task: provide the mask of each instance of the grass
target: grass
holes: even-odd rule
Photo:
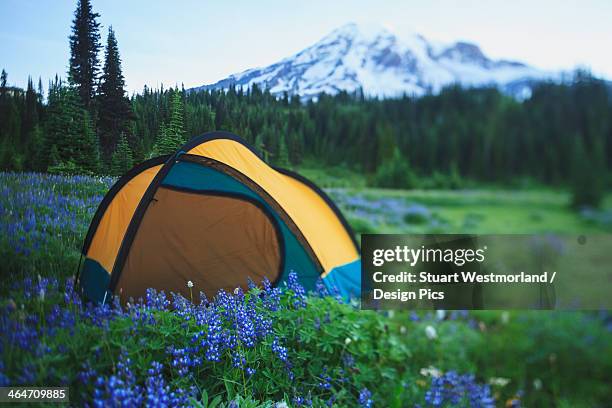
[[[594,214],[604,214],[605,222],[598,221],[596,217],[588,217],[570,208],[571,195],[565,190],[531,184],[525,189],[507,188],[497,185],[474,186],[472,182],[469,189],[459,190],[401,190],[368,188],[365,177],[345,166],[320,167],[311,161],[306,161],[296,170],[327,190],[337,203],[358,232],[385,233],[475,233],[504,234],[556,233],[581,234],[612,232],[612,192],[606,195],[601,209]],[[403,214],[415,205],[424,206],[429,213],[427,222],[414,223],[403,220]],[[367,207],[373,207],[370,212]]]
[[[109,309],[93,309],[75,304],[74,296],[68,289],[63,293],[64,279],[73,275],[78,262],[81,242],[96,207],[113,180],[96,178],[0,173],[0,275],[0,331],[7,334],[0,339],[0,385],[72,385],[80,402],[90,401],[97,395],[106,402],[118,392],[139,389],[140,397],[147,397],[144,384],[157,381],[165,387],[160,394],[190,395],[195,406],[209,406],[208,401],[220,398],[228,408],[234,400],[246,407],[272,407],[281,400],[293,405],[310,400],[318,407],[337,394],[336,406],[366,406],[370,396],[376,406],[406,406],[418,402],[425,404],[435,390],[442,391],[458,381],[473,390],[488,382],[499,406],[510,406],[520,399],[528,406],[604,406],[610,390],[605,378],[612,368],[610,317],[608,313],[554,312],[474,312],[441,316],[431,313],[377,313],[357,310],[327,297],[307,296],[306,307],[294,308],[294,291],[283,292],[284,310],[264,314],[272,321],[272,331],[259,339],[254,349],[245,351],[247,360],[257,371],[250,379],[232,363],[232,352],[225,353],[221,362],[205,361],[202,353],[190,349],[193,336],[209,328],[193,324],[207,309],[179,308],[152,312],[144,306],[114,312]],[[309,171],[308,177],[325,179],[323,183],[358,232],[450,232],[533,233],[537,232],[592,233],[609,231],[609,226],[569,210],[567,192],[550,189],[516,191],[497,188],[461,191],[399,191],[367,188],[348,168]],[[298,380],[289,379],[280,348],[271,348],[275,336],[283,342]],[[340,359],[349,349],[355,360],[348,369]],[[438,377],[445,382],[436,385],[430,373],[437,371],[449,377]],[[612,196],[607,197],[602,214],[612,209]],[[202,363],[182,367],[186,358]],[[132,383],[117,388],[117,379]],[[452,372],[469,375],[457,379]],[[264,402],[269,391],[274,397]],[[135,375],[126,375],[125,366]]]

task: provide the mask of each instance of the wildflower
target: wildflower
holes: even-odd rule
[[[508,324],[508,323],[510,319],[510,315],[508,311],[503,311],[501,315],[501,322],[504,324]]]
[[[287,285],[289,289],[293,292],[293,300],[294,298],[293,306],[297,309],[302,308],[306,306],[306,292],[302,285],[299,283],[297,274],[292,270],[289,274]]]
[[[322,298],[328,296],[329,296],[329,292],[322,279],[318,278],[316,282],[315,289],[315,291],[316,295]]]
[[[280,360],[286,362],[288,357],[287,356],[287,349],[281,345],[277,337],[276,336],[273,340],[271,347],[273,352],[278,356]]]
[[[427,404],[439,407],[448,405],[455,406],[459,405],[464,406],[491,408],[495,407],[495,402],[492,396],[488,385],[481,385],[475,382],[473,375],[458,375],[455,371],[450,371],[440,376],[432,378],[430,387],[425,394],[425,401]]]
[[[321,377],[321,380],[318,385],[321,388],[327,390],[331,389],[331,378],[327,373],[327,367],[324,367],[323,370]]]
[[[370,391],[366,388],[364,388],[360,391],[359,398],[359,403],[361,407],[368,408],[372,407],[373,403],[372,398],[371,400],[372,395]]]
[[[193,286],[193,283],[190,279],[187,283],[188,289],[189,287],[191,303],[193,303],[193,294],[192,290]]]
[[[425,368],[421,368],[420,373],[423,376],[437,377],[441,376],[441,371],[436,368],[432,366],[430,366]]]
[[[510,381],[509,379],[500,377],[493,377],[489,379],[489,384],[502,387],[505,387]]]
[[[349,353],[345,353],[343,357],[343,362],[346,367],[351,368],[355,366],[355,360],[353,356]]]
[[[444,320],[444,319],[446,316],[446,311],[441,309],[437,310],[436,311],[436,316],[437,320]]]
[[[425,333],[428,339],[432,340],[436,339],[438,335],[436,330],[433,326],[429,325],[425,327]]]
[[[353,340],[349,337],[347,337],[344,342],[347,347],[352,341]]]
[[[533,380],[533,386],[535,390],[539,390],[542,389],[543,385],[543,383],[541,379],[537,378]]]
[[[273,287],[268,279],[265,276],[262,282],[264,289],[264,296],[263,300],[265,308],[271,311],[277,311],[280,306],[280,295],[281,293],[279,288]]]
[[[408,332],[407,331],[406,327],[402,325],[401,327],[400,325],[400,334],[404,335]]]

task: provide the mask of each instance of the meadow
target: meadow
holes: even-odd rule
[[[62,176],[31,173],[0,173],[0,297],[0,385],[69,385],[72,406],[128,406],[275,407],[293,406],[434,407],[448,406],[487,407],[549,406],[572,407],[606,406],[610,399],[609,374],[612,370],[612,318],[608,312],[376,312],[359,310],[355,303],[346,304],[320,285],[315,293],[306,293],[294,278],[284,287],[273,288],[266,282],[251,283],[249,292],[220,293],[215,299],[195,304],[177,295],[150,290],[146,298],[124,306],[116,304],[98,306],[83,304],[74,291],[72,277],[77,270],[81,243],[97,205],[114,180],[106,177]],[[389,232],[473,232],[502,233],[561,232],[565,233],[610,232],[612,199],[609,195],[600,211],[570,211],[568,193],[550,188],[519,190],[476,187],[465,190],[423,190],[407,191],[371,189],[345,169],[316,170],[307,168],[299,170],[326,188],[358,233]]]

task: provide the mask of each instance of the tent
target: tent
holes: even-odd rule
[[[119,295],[121,300],[144,298],[149,287],[170,292],[183,293],[187,298],[202,291],[210,298],[221,289],[232,291],[239,286],[245,288],[249,278],[258,283],[266,276],[275,286],[287,280],[290,272],[294,270],[305,289],[313,289],[319,277],[329,289],[335,288],[344,296],[358,295],[360,288],[360,268],[359,249],[349,225],[329,197],[311,182],[292,171],[271,167],[262,160],[257,152],[238,136],[225,132],[213,132],[194,138],[172,155],[154,158],[137,165],[115,183],[103,199],[94,216],[84,242],[82,252],[84,261],[77,274],[77,284],[85,298],[97,302],[107,301],[112,294]],[[186,287],[190,280],[194,289]]]

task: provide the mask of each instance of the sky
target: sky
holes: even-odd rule
[[[435,41],[451,42],[462,40],[477,43],[488,57],[518,60],[546,70],[567,70],[577,67],[588,68],[596,75],[612,79],[612,0],[570,1],[566,0],[462,1],[425,0],[421,1],[301,0],[259,1],[153,0],[91,0],[95,11],[100,13],[102,43],[105,44],[108,27],[112,25],[117,35],[128,92],[138,92],[145,85],[156,87],[163,83],[165,87],[183,84],[187,88],[215,82],[233,73],[260,66],[265,66],[291,55],[316,42],[334,29],[350,22],[383,25],[400,36],[415,32]],[[77,0],[0,0],[0,67],[8,72],[10,84],[24,87],[30,74],[36,81],[41,76],[45,85],[56,73],[65,77],[68,61],[68,36]]]

